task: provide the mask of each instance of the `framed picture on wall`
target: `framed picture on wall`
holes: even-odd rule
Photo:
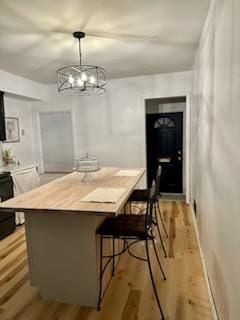
[[[6,136],[6,141],[4,142],[18,142],[20,141],[19,132],[19,119],[14,117],[5,117]]]

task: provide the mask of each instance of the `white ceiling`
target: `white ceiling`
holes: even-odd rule
[[[208,8],[210,0],[70,0],[0,0],[0,69],[34,80],[44,83],[56,83],[56,69],[64,66],[78,63],[78,51],[77,40],[72,38],[72,31],[85,31],[89,36],[82,40],[83,63],[99,65],[105,68],[108,78],[116,78],[149,74],[183,71],[191,69],[195,53]]]

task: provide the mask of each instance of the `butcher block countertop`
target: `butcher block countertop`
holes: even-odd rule
[[[144,169],[140,168],[132,168],[127,170],[130,170],[138,171],[136,176],[114,176],[121,170],[126,170],[125,168],[120,168],[106,167],[101,169],[97,172],[93,173],[94,180],[89,182],[81,182],[84,173],[74,172],[35,189],[4,202],[0,204],[0,215],[3,207],[4,211],[11,210],[38,213],[53,213],[76,214],[80,214],[84,213],[98,215],[115,215],[120,212],[123,206],[126,202],[132,191],[144,173]],[[97,188],[122,188],[126,190],[115,203],[99,202],[85,202],[80,200],[96,189]]]

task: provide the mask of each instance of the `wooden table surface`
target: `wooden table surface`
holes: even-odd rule
[[[13,209],[16,211],[43,213],[54,213],[75,214],[88,213],[86,214],[114,215],[120,212],[132,191],[144,173],[144,169],[140,168],[132,168],[128,170],[139,170],[139,174],[134,177],[113,176],[119,170],[127,168],[106,167],[94,173],[94,181],[88,182],[81,182],[83,174],[78,172],[74,172],[28,192],[6,201],[0,204],[0,215],[2,207],[4,211]],[[81,202],[81,199],[89,193],[99,187],[120,188],[124,188],[127,190],[116,203],[105,203]]]

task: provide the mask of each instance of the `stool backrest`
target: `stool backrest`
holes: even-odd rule
[[[152,186],[149,191],[149,195],[148,198],[146,214],[145,223],[145,229],[146,233],[151,227],[153,222],[153,215],[154,205],[156,190],[156,184],[154,180],[153,179]]]
[[[160,164],[157,169],[156,176],[156,180],[155,178],[156,183],[155,194],[155,198],[156,200],[158,199],[160,184],[160,180],[161,178],[162,168]]]

